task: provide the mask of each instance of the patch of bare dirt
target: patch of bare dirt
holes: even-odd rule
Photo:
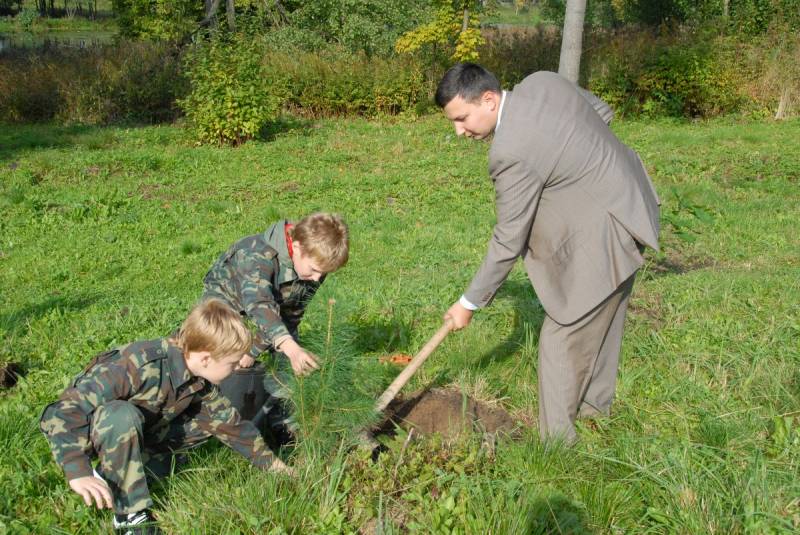
[[[647,324],[656,329],[660,328],[664,324],[663,315],[663,300],[661,294],[637,294],[637,297],[630,300],[628,310],[629,314],[641,319]]]
[[[714,266],[714,261],[708,258],[688,257],[682,257],[678,255],[673,255],[655,262],[650,269],[659,274],[681,274],[705,268]]]
[[[394,423],[405,429],[413,429],[423,435],[440,434],[443,438],[453,439],[463,432],[500,433],[513,434],[519,427],[508,413],[500,407],[477,401],[457,390],[451,389],[431,389],[416,393],[407,398],[399,398],[392,402],[386,410],[387,420],[387,431]]]
[[[17,383],[19,379],[23,374],[23,368],[17,363],[10,362],[8,363],[0,363],[0,389],[5,389],[14,387]]]

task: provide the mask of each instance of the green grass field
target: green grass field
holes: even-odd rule
[[[488,17],[482,22],[487,25],[535,26],[541,22],[541,19],[538,7],[527,6],[520,9],[515,9],[512,2],[506,3],[498,3],[491,16]]]
[[[418,440],[403,451],[401,435],[375,463],[341,445],[395,372],[377,364],[377,357],[392,351],[414,353],[439,326],[443,312],[460,294],[480,262],[493,220],[492,186],[487,177],[487,145],[456,138],[443,117],[404,122],[328,121],[309,123],[288,121],[265,140],[231,148],[194,147],[178,127],[112,128],[4,125],[0,132],[0,362],[21,362],[27,373],[17,386],[0,394],[0,533],[96,533],[110,530],[110,513],[88,510],[68,488],[38,429],[38,415],[95,352],[114,345],[170,333],[201,293],[203,275],[219,253],[238,237],[261,231],[273,220],[325,209],[345,214],[352,232],[351,263],[329,278],[309,308],[301,333],[326,359],[323,371],[296,386],[310,440],[294,457],[300,476],[292,481],[251,469],[245,460],[213,443],[193,454],[188,468],[154,490],[157,513],[167,533],[511,533],[787,533],[800,531],[800,150],[800,122],[620,122],[614,129],[646,162],[662,199],[662,254],[651,253],[633,291],[613,418],[579,426],[580,443],[572,449],[540,446],[535,428],[526,428],[517,440],[501,439],[494,450],[481,447],[480,437],[467,437],[455,444]],[[478,314],[470,329],[449,336],[407,389],[453,384],[481,400],[500,403],[519,420],[535,426],[537,337],[543,314],[519,265],[490,308]],[[326,346],[329,298],[334,298],[332,345]]]

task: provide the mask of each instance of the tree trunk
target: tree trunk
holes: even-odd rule
[[[790,97],[790,89],[787,85],[783,90],[776,114],[774,118],[777,119],[785,119],[787,109],[789,105]]]
[[[235,19],[235,15],[234,0],[226,0],[226,10],[227,20],[228,26],[230,31],[234,32],[236,28]]]
[[[461,30],[462,33],[466,31],[468,29],[469,25],[469,9],[466,4],[463,11],[462,27]]]
[[[274,0],[274,4],[278,11],[280,20],[282,24],[283,23],[288,22],[289,19],[288,14],[285,9],[283,5],[281,4],[280,0]]]
[[[199,23],[201,27],[207,26],[216,27],[216,15],[220,4],[220,0],[205,0],[206,14],[205,18]]]
[[[558,73],[570,80],[574,83],[578,82],[582,49],[582,38],[586,4],[586,0],[567,0],[559,67]]]
[[[723,16],[726,20],[729,16],[729,10],[730,0],[723,0]]]

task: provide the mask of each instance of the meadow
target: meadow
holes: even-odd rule
[[[477,433],[448,444],[435,438],[406,443],[401,432],[376,461],[349,446],[354,428],[371,418],[368,408],[398,370],[377,360],[390,352],[414,353],[440,325],[443,312],[462,292],[482,258],[493,221],[493,193],[486,166],[487,144],[456,138],[447,122],[439,115],[391,120],[285,120],[239,148],[196,147],[180,127],[0,126],[0,364],[19,362],[25,370],[17,385],[0,392],[0,533],[96,533],[110,530],[110,514],[87,509],[66,484],[38,428],[38,416],[93,354],[113,345],[170,334],[201,294],[203,276],[219,253],[239,237],[259,232],[278,217],[296,218],[315,210],[336,211],[346,216],[352,235],[350,263],[327,280],[309,308],[300,333],[324,359],[322,371],[295,386],[308,442],[288,454],[300,474],[294,480],[261,472],[215,442],[192,453],[189,466],[155,490],[156,513],[166,533],[431,533],[442,534],[649,533],[796,533],[800,528],[800,148],[799,120],[623,121],[613,125],[617,135],[641,154],[662,199],[662,251],[650,251],[633,290],[613,417],[579,424],[580,443],[570,449],[540,444],[537,431],[536,350],[543,312],[519,264],[491,307],[479,313],[469,328],[449,336],[406,389],[446,385],[509,411],[520,424],[520,434],[487,447]]]

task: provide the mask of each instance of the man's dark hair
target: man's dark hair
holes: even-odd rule
[[[492,73],[481,66],[474,63],[459,63],[449,69],[445,74],[439,84],[435,96],[435,102],[440,108],[444,108],[455,96],[460,96],[468,102],[475,102],[487,91],[498,93],[502,92],[499,81]]]

